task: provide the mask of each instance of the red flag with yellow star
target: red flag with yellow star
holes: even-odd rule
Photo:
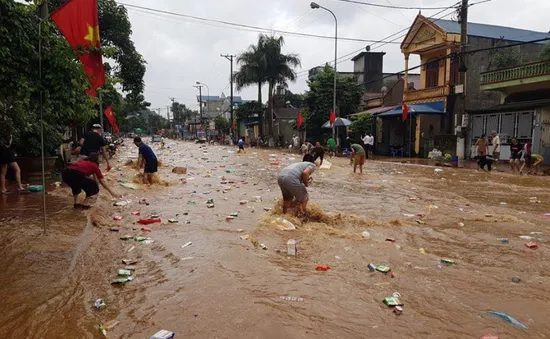
[[[96,96],[96,90],[105,83],[105,76],[102,56],[99,49],[101,48],[99,33],[97,0],[71,0],[52,13],[51,17],[78,56],[90,81],[91,89],[86,92],[91,96]]]
[[[120,133],[119,129],[116,123],[116,117],[114,116],[112,106],[108,106],[105,110],[104,113],[112,128],[113,128],[113,132],[116,134]]]

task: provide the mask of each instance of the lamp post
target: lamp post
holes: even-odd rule
[[[207,94],[208,98],[207,101],[207,112],[210,112],[209,105],[210,101],[209,86],[207,84],[199,82],[198,80],[196,83],[196,85],[202,85],[206,87],[207,87]]]
[[[314,2],[310,2],[310,7],[313,9],[323,9],[331,13],[334,18],[335,22],[335,36],[334,65],[334,71],[335,73],[334,77],[333,100],[333,110],[334,114],[338,114],[336,112],[336,101],[337,79],[337,45],[338,27],[338,23],[336,15],[330,10],[329,9],[318,4]],[[332,129],[332,133],[334,139],[335,137],[335,127],[333,124]]]

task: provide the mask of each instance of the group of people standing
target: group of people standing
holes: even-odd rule
[[[544,162],[544,158],[537,154],[532,154],[532,142],[529,141],[523,145],[515,138],[512,137],[510,147],[510,158],[509,163],[513,172],[518,172],[523,175],[525,167],[529,169],[528,174],[532,173],[537,174],[541,164]],[[502,147],[500,137],[495,130],[491,132],[492,141],[490,146],[487,136],[483,135],[477,140],[475,145],[477,153],[478,165],[478,170],[481,169],[490,171],[495,168],[499,160],[500,160],[501,148]]]

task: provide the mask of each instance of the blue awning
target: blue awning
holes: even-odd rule
[[[435,103],[413,104],[409,104],[409,115],[424,114],[445,114],[443,102],[433,102]],[[402,115],[402,106],[399,106],[387,112],[376,115],[376,117],[394,117]]]

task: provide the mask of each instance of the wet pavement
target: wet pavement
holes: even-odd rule
[[[298,160],[298,156],[274,151],[248,149],[246,154],[237,155],[232,148],[169,142],[170,149],[156,151],[163,163],[159,175],[170,185],[136,186],[134,190],[120,185],[132,182],[136,170],[122,165],[137,151],[133,146],[122,150],[115,161],[120,170],[107,173],[107,180],[130,201],[127,206],[115,207],[108,193],[102,190],[91,211],[73,211],[69,188],[49,187],[47,235],[42,234],[40,194],[0,196],[0,297],[4,304],[0,317],[0,338],[103,338],[98,325],[117,324],[107,331],[107,338],[147,338],[162,328],[175,332],[177,338],[477,338],[489,333],[504,338],[549,338],[550,293],[549,256],[550,216],[550,181],[548,177],[521,177],[506,173],[489,173],[447,168],[436,174],[433,167],[376,161],[368,162],[363,176],[352,174],[347,159],[329,159],[333,164],[330,169],[317,171],[309,191],[313,204],[309,215],[286,218],[299,228],[293,231],[284,231],[273,221],[281,216],[276,174],[286,165]],[[124,265],[122,259],[137,259],[134,280],[121,286],[110,285]],[[399,291],[404,313],[397,315],[381,301]],[[529,327],[525,330],[488,314],[487,310],[503,311]],[[157,213],[163,222],[142,226],[135,221]],[[368,264],[389,266],[394,275],[368,271]],[[119,240],[123,235],[151,237],[153,243]],[[288,239],[297,239],[297,257],[286,255]],[[92,308],[96,298],[102,298],[108,306],[102,310]],[[172,174],[173,166],[187,166],[187,175]],[[332,267],[328,272],[314,270],[319,263]],[[528,241],[537,242],[538,250],[525,247]],[[440,259],[454,259],[455,265],[445,265]],[[215,207],[208,209],[206,201],[213,198]],[[518,284],[511,281],[514,275],[522,278]],[[239,213],[233,220],[225,218],[232,213]],[[147,197],[149,206],[137,203]],[[364,230],[370,232],[370,239],[362,237]],[[142,227],[149,227],[153,232],[141,232]],[[509,238],[507,245],[496,238]],[[110,227],[119,227],[120,232],[111,232]]]

